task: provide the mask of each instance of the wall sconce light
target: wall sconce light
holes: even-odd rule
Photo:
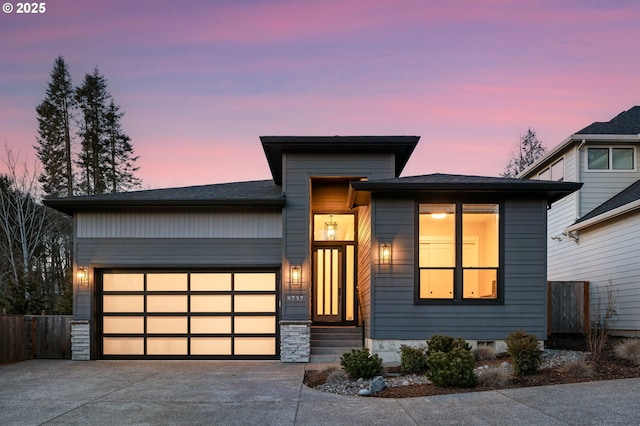
[[[87,286],[88,284],[88,278],[89,274],[88,269],[82,266],[81,266],[77,268],[76,275],[79,287],[80,286]]]
[[[325,223],[325,239],[328,240],[336,240],[336,236],[338,228],[338,227],[337,223],[333,220],[333,215],[329,215],[329,221]]]
[[[292,265],[290,269],[290,282],[292,286],[300,286],[301,284],[301,274],[302,270],[300,265]]]
[[[391,245],[387,243],[384,243],[379,245],[379,260],[380,264],[387,265],[391,264],[392,252]]]

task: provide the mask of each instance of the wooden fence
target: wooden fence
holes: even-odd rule
[[[0,362],[12,362],[35,358],[71,359],[71,335],[70,330],[71,316],[57,315],[0,315]]]
[[[548,283],[548,333],[583,333],[589,320],[589,282],[583,281],[553,281]]]

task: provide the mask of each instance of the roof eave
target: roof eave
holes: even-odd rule
[[[547,184],[541,182],[535,186],[524,184],[520,185],[512,183],[494,183],[490,184],[482,183],[473,184],[445,183],[404,183],[363,181],[350,183],[355,191],[365,191],[371,193],[387,193],[397,195],[401,194],[420,193],[450,193],[501,194],[511,197],[523,198],[536,196],[544,198],[551,204],[578,190],[582,187],[582,183],[566,182],[551,182]]]
[[[519,173],[518,172],[517,178],[524,179],[529,178],[532,172],[546,166],[551,161],[569,147],[577,143],[586,142],[636,142],[640,141],[640,134],[636,135],[618,134],[582,134],[576,133],[567,138],[561,143],[552,149],[543,157],[527,167]]]
[[[601,223],[633,211],[640,209],[640,199],[608,211],[583,221],[575,223],[564,230],[566,233],[578,231]]]
[[[580,133],[571,135],[571,139],[575,141],[604,141],[627,142],[635,142],[640,141],[640,134],[578,134]]]
[[[262,199],[252,200],[248,199],[232,200],[127,200],[114,200],[104,201],[90,200],[82,201],[70,199],[65,199],[43,200],[43,204],[51,208],[71,216],[79,210],[87,210],[105,208],[121,208],[152,209],[172,207],[186,208],[219,207],[284,207],[285,203],[285,198],[280,199]]]

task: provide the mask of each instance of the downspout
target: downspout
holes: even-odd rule
[[[578,177],[577,182],[583,182],[582,174],[581,161],[581,150],[587,140],[583,138],[580,144],[577,149],[577,171]],[[581,190],[576,191],[576,203],[575,220],[579,219],[581,215]]]

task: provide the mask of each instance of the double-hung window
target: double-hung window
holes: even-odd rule
[[[419,203],[418,268],[416,292],[416,301],[449,301],[453,302],[487,300],[497,301],[499,297],[500,267],[500,226],[499,203]]]

